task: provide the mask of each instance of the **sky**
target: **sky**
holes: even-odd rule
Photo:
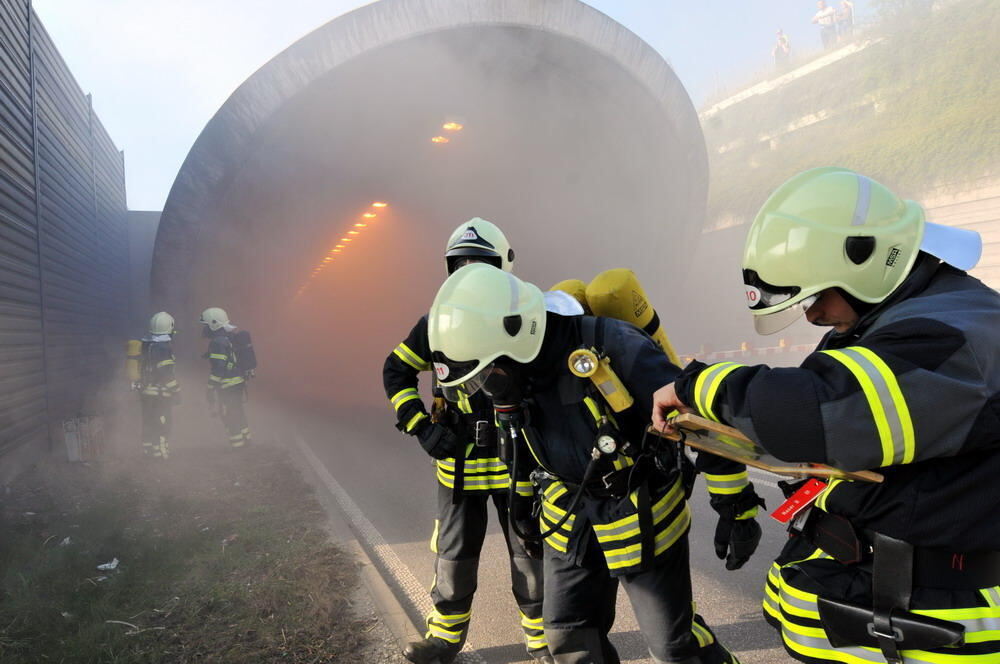
[[[368,3],[351,0],[33,0],[34,7],[85,93],[92,93],[95,110],[118,147],[125,152],[128,205],[133,210],[161,210],[178,169],[202,128],[228,97],[248,76],[299,38],[344,13]],[[650,44],[672,65],[697,107],[719,90],[739,90],[739,84],[769,69],[776,29],[782,28],[790,38],[793,50],[802,53],[819,49],[818,29],[809,22],[817,8],[814,0],[591,0],[586,2],[622,24]],[[855,1],[856,15],[864,21],[866,0]]]

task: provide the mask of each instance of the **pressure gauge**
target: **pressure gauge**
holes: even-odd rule
[[[610,455],[616,453],[618,449],[618,442],[612,435],[603,434],[598,436],[596,441],[596,445],[600,452],[606,455]]]

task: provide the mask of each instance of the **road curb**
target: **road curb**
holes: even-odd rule
[[[410,642],[423,638],[419,628],[380,571],[361,542],[348,517],[336,499],[322,481],[315,468],[309,462],[295,443],[285,446],[305,479],[316,491],[317,500],[326,512],[333,539],[338,540],[357,560],[362,584],[371,600],[375,610],[391,633],[400,651]]]

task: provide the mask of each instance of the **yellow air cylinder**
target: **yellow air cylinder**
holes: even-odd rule
[[[634,403],[634,399],[617,375],[610,366],[610,360],[606,357],[599,357],[593,350],[581,348],[572,352],[568,358],[568,363],[571,373],[582,378],[589,378],[598,389],[615,412],[620,412],[628,408]]]
[[[126,372],[129,381],[133,383],[139,382],[141,378],[140,364],[142,356],[142,342],[139,340],[128,340],[126,343]]]
[[[649,302],[644,290],[635,274],[630,269],[618,268],[604,271],[595,277],[586,288],[586,298],[593,315],[620,319],[629,322],[646,331],[663,350],[672,363],[679,366],[679,359],[670,341],[661,324],[659,317]]]
[[[587,285],[582,280],[576,279],[567,279],[552,286],[548,291],[561,291],[566,293],[578,301],[586,314],[590,315],[592,313],[589,307],[586,294]]]

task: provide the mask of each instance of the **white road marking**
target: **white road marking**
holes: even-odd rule
[[[300,450],[309,462],[310,466],[337,501],[358,537],[364,540],[367,550],[371,552],[381,569],[392,576],[411,604],[422,615],[428,615],[433,608],[428,592],[419,582],[353,500],[329,472],[307,443],[296,433],[295,440]],[[463,650],[455,660],[456,664],[486,664],[485,659],[477,653],[472,645],[466,640]]]

